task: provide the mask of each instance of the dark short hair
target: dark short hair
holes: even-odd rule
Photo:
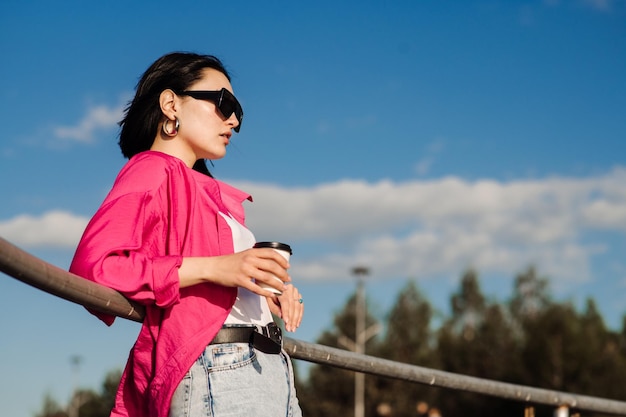
[[[203,55],[185,52],[173,52],[165,55],[158,59],[146,70],[137,84],[135,96],[127,105],[123,119],[119,123],[121,128],[119,138],[119,145],[124,156],[129,158],[143,151],[149,150],[152,145],[157,133],[158,125],[163,116],[159,102],[160,93],[168,88],[174,91],[183,91],[196,81],[202,78],[202,73],[204,69],[210,68],[222,72],[230,82],[230,76],[219,59],[211,55]],[[206,171],[206,166],[202,160],[201,164]]]

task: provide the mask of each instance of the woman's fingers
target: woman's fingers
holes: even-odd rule
[[[304,311],[304,301],[301,294],[296,287],[292,285],[288,285],[288,287],[281,296],[276,297],[280,307],[281,314],[280,316],[284,322],[286,330],[292,332],[296,330],[300,326]]]

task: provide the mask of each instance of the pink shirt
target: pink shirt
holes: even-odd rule
[[[148,151],[134,156],[120,172],[109,194],[86,228],[70,267],[71,272],[117,290],[127,297],[146,305],[146,315],[137,340],[131,351],[119,388],[111,416],[148,417],[167,417],[172,395],[186,372],[219,330],[228,315],[236,296],[236,289],[208,283],[180,289],[178,271],[184,256],[213,256],[233,253],[233,240],[230,227],[218,212],[229,213],[243,225],[245,220],[242,202],[250,196],[226,184],[190,169],[181,160],[163,153]],[[100,313],[94,313],[110,326],[115,317]]]

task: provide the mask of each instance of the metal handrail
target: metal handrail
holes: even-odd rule
[[[539,404],[553,406],[564,406],[581,410],[626,416],[626,402],[531,387],[458,374],[402,363],[289,338],[284,339],[284,348],[292,358],[369,374],[397,379],[439,387],[476,393],[522,402],[528,404]],[[0,237],[0,271],[36,288],[91,309],[138,322],[142,322],[145,312],[144,307],[127,299],[116,291],[80,277],[48,263],[26,252]]]

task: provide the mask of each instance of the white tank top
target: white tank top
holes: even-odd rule
[[[264,326],[273,321],[271,313],[268,306],[266,298],[258,295],[244,288],[238,288],[238,294],[234,305],[224,324],[252,324]],[[234,246],[234,252],[240,252],[247,249],[252,248],[255,243],[255,238],[252,232],[237,221],[229,214],[225,214],[221,212],[219,214],[224,218],[231,228]]]

